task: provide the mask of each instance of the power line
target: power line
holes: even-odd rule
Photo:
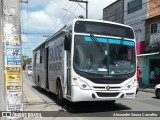
[[[46,33],[46,34],[50,32],[53,27],[57,24],[59,19],[61,16],[63,12],[62,10],[61,12],[58,16],[57,14],[57,20],[56,21],[49,29]],[[66,2],[68,3],[66,3],[64,8],[68,5],[69,1]]]
[[[143,7],[145,5],[146,6],[147,3],[154,1],[154,0],[148,2],[146,2],[142,4]],[[137,15],[136,16],[138,16],[144,13],[144,12],[141,13]],[[128,20],[132,18],[126,19],[125,20]],[[124,11],[123,13],[127,12],[127,11]],[[139,21],[137,23],[141,23]],[[112,16],[115,16],[115,15],[112,15]],[[68,20],[71,19],[69,18]],[[122,13],[120,13],[121,15]],[[63,18],[64,19],[65,16]],[[131,8],[134,9],[134,8]],[[111,17],[111,16],[108,16]],[[132,16],[135,17],[135,16]],[[154,9],[156,9],[154,8]],[[57,26],[56,27],[57,28]],[[151,10],[150,10],[151,11]],[[116,14],[117,15],[117,14]],[[140,19],[139,20],[140,20]],[[136,24],[136,23],[135,23]]]
[[[69,23],[67,22],[71,20],[69,19],[73,16],[71,14],[66,21],[65,23]],[[79,6],[78,5],[80,4],[77,4],[77,5],[73,11],[73,15],[74,14],[76,10]],[[74,4],[74,1],[71,6],[70,5],[69,9],[67,9],[69,12],[70,10]],[[63,17],[62,19],[63,21],[68,14],[67,12]],[[58,26],[55,28],[56,29]]]
[[[64,16],[63,15],[62,20],[64,20],[64,19],[68,14],[68,12],[66,12]],[[74,3],[73,2],[69,8],[69,11],[71,9]],[[59,25],[61,24],[57,24],[55,28],[56,30],[58,26],[62,27]]]
[[[60,24],[58,24],[59,21],[58,21],[60,17],[62,16],[63,10],[59,16],[55,24],[54,24],[55,27],[54,28],[57,29],[57,27],[59,27],[60,26]],[[138,21],[142,19],[138,19],[138,20],[134,21],[134,23],[132,25],[139,23],[144,21]],[[125,19],[125,20],[130,20],[132,17],[140,16],[141,14],[143,14],[144,12],[141,13],[134,16],[133,16],[130,18],[129,19]],[[153,0],[148,2],[143,3],[143,7],[145,5],[146,6],[146,4],[155,0]],[[66,16],[68,13],[66,13],[63,17],[62,20],[64,20]],[[50,29],[47,31],[47,34],[53,28],[53,26],[52,27],[50,27]],[[42,33],[28,33],[28,34],[42,34]],[[68,21],[71,18],[71,16],[67,19],[67,23]],[[73,4],[70,6],[70,10],[72,8]],[[67,7],[68,4],[68,1],[67,4],[64,6]],[[158,8],[159,6],[156,7],[156,8],[154,8],[155,9]],[[125,11],[123,12],[124,13],[128,11]],[[150,11],[153,10],[152,8]],[[115,15],[112,15],[112,16],[115,16]],[[22,23],[22,26],[23,26],[23,23]],[[26,33],[23,33],[23,34],[26,34]],[[43,33],[43,34],[46,34],[46,33]],[[121,15],[122,13],[120,13]],[[75,10],[74,10],[75,13]],[[117,15],[117,14],[116,14]],[[111,17],[111,16],[110,16]],[[23,27],[22,27],[23,28]]]
[[[69,20],[70,22],[70,18],[73,16],[71,14],[70,17],[67,19],[66,24]],[[74,8],[73,13],[75,12],[78,7],[78,4],[75,9]]]

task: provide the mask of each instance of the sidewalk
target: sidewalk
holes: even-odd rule
[[[139,90],[140,91],[152,93],[154,93],[154,88],[142,87],[140,87]]]

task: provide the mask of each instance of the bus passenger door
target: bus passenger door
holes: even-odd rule
[[[36,63],[37,53],[35,52],[33,56],[34,56],[33,61],[33,74],[32,78],[33,78],[35,85],[36,83],[36,70],[37,68]]]
[[[45,63],[45,68],[46,74],[45,72],[46,79],[45,77],[46,81],[46,89],[49,90],[49,86],[48,77],[48,67],[49,53],[49,48],[47,46],[46,51],[46,55],[45,60],[46,58]]]
[[[71,59],[70,61],[71,56],[71,52],[69,51],[67,51],[67,95],[71,96],[71,75],[70,71]]]

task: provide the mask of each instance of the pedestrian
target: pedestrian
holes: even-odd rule
[[[137,80],[139,83],[141,74],[142,73],[139,67],[137,65]]]
[[[154,70],[151,70],[150,75],[150,83],[154,83],[154,78],[155,74],[154,76]]]
[[[138,85],[139,87],[141,73],[142,73],[139,67],[137,65],[137,79]],[[137,88],[136,95],[138,93],[138,89]]]

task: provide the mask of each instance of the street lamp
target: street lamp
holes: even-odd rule
[[[86,0],[87,1],[79,0],[68,0],[71,1],[79,3],[78,2],[86,3],[86,9],[82,6],[79,4],[81,7],[85,9],[86,13],[86,19],[88,19],[88,1]]]
[[[75,18],[77,18],[75,14],[72,12],[66,9],[62,8],[60,8],[66,11],[71,13]]]

